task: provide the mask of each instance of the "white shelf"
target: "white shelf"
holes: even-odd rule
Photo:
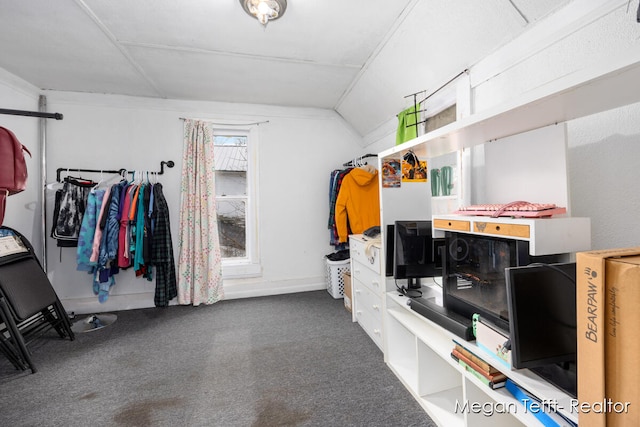
[[[380,153],[379,158],[383,158],[401,153],[411,148],[420,158],[431,158],[494,140],[550,125],[563,122],[635,103],[640,101],[640,91],[634,90],[640,80],[640,50],[635,49],[609,61],[602,61],[598,66],[575,72],[530,91],[511,101],[501,105],[472,115]]]
[[[449,357],[453,347],[452,340],[455,336],[447,331],[439,331],[434,323],[425,324],[422,319],[417,317],[409,307],[402,309],[393,308],[388,304],[387,313],[393,317],[419,339],[423,341],[428,341],[431,348],[435,351],[442,357]],[[392,292],[390,294],[392,299],[399,298],[406,300],[406,297],[398,297],[396,293]]]
[[[530,413],[504,388],[493,390],[458,365],[450,356],[455,340],[489,363],[497,367],[505,367],[498,358],[484,351],[471,342],[466,341],[415,312],[406,304],[407,298],[390,291],[387,295],[387,329],[389,336],[389,348],[387,362],[390,367],[429,415],[441,425],[478,426],[512,426],[516,425],[533,426],[540,425],[539,421]],[[503,369],[504,373],[516,383],[540,399],[557,402],[559,408],[565,408],[564,415],[577,423],[577,414],[569,413],[572,397],[527,370],[513,370]],[[507,413],[497,412],[490,416],[480,413],[466,412],[466,421],[463,413],[456,410],[456,403],[463,406],[465,402],[472,403],[486,404],[489,409],[509,408]]]
[[[385,360],[392,370],[438,425],[484,427],[538,426],[542,424],[504,389],[492,390],[456,363],[450,356],[454,338],[458,343],[463,340],[410,309],[406,304],[406,298],[389,291],[384,297]],[[634,89],[640,79],[640,50],[635,48],[618,57],[599,62],[597,66],[570,74],[527,92],[501,105],[479,112],[378,154],[380,164],[386,158],[402,156],[410,148],[419,158],[430,159],[499,139],[640,102],[640,91]],[[511,222],[513,231],[526,229],[515,225],[528,225],[531,233],[530,250],[531,255],[579,251],[574,246],[590,246],[590,225],[587,219],[566,218],[554,218],[541,221],[523,219]],[[504,373],[517,384],[541,399],[557,402],[571,420],[577,423],[577,415],[570,412],[571,397],[527,370],[509,370]],[[492,402],[519,409],[514,412],[489,416],[479,413],[457,413],[454,402],[462,397],[463,402]],[[484,352],[472,343],[465,343],[469,349],[496,366],[502,365],[495,357]],[[382,224],[391,223],[394,219],[381,197]],[[434,204],[443,203],[448,199],[433,198]],[[484,218],[483,223],[505,220]],[[386,198],[404,206],[406,201]],[[458,193],[464,187],[460,181]],[[505,230],[499,230],[503,238]]]
[[[352,294],[352,320],[357,321],[378,347],[383,350],[384,329],[382,324],[383,300],[385,290],[381,274],[381,248],[379,243],[374,243],[368,249],[369,239],[361,235],[349,235]]]
[[[434,237],[444,237],[444,231],[454,231],[469,234],[524,240],[529,242],[529,253],[533,256],[568,253],[591,250],[591,225],[590,218],[572,217],[563,216],[548,218],[519,218],[503,217],[493,218],[489,216],[469,216],[452,214],[450,215],[435,215],[431,218],[447,221],[468,222],[470,231],[461,231],[450,228],[440,228],[434,225]],[[525,226],[528,231],[528,236],[516,235],[510,236],[508,232],[504,233],[490,231],[497,226],[505,228],[509,226]]]
[[[456,387],[445,390],[441,392],[422,397],[419,401],[428,413],[432,414],[432,418],[440,421],[444,426],[465,426],[464,413],[452,411],[451,408],[455,408],[456,402],[459,402],[463,400],[463,389],[461,385]]]

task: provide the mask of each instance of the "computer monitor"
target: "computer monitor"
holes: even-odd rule
[[[577,350],[576,317],[576,263],[541,264],[537,263],[526,266],[505,268],[512,364],[515,369],[527,368],[574,396],[576,395],[576,372]]]
[[[395,279],[407,279],[407,289],[420,289],[420,278],[433,277],[441,275],[442,263],[439,249],[444,243],[443,239],[432,239],[432,222],[427,220],[417,220],[413,221],[396,221],[394,228],[394,261],[393,270]]]

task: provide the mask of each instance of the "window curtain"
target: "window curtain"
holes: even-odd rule
[[[215,197],[215,170],[212,131],[208,123],[201,121],[186,119],[184,129],[183,154],[183,166],[181,180],[181,197],[178,272],[178,304],[189,305],[212,304],[224,298],[222,282],[222,270]]]

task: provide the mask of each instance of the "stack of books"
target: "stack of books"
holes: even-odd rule
[[[454,341],[455,345],[451,353],[451,357],[458,362],[459,365],[463,367],[469,372],[475,376],[485,384],[493,389],[504,387],[507,379],[506,375],[468,350],[459,343]]]

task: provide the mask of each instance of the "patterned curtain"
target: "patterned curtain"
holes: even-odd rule
[[[184,128],[183,163],[181,182],[181,197],[178,272],[178,303],[183,305],[192,304],[196,306],[203,304],[212,304],[224,298],[222,282],[222,270],[215,197],[215,175],[214,150],[210,126],[205,122],[186,119]]]

